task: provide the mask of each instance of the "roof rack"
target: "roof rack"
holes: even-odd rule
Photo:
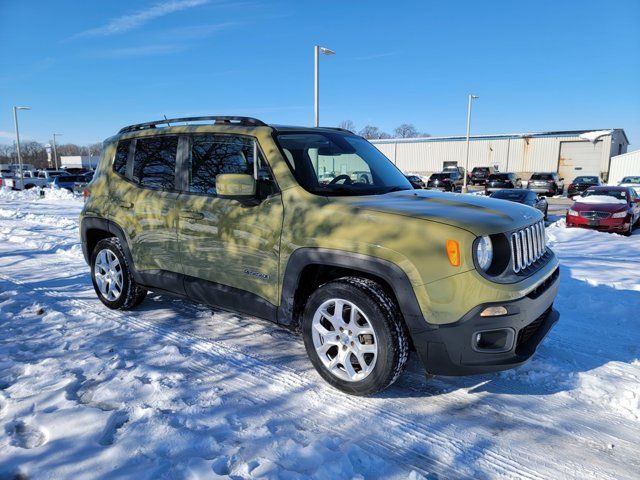
[[[214,124],[250,126],[266,126],[268,125],[256,118],[240,116],[201,116],[197,117],[188,117],[165,119],[126,126],[119,131],[119,133],[124,133],[148,129],[157,128],[158,125],[166,125],[171,126],[171,123],[183,123],[207,121],[214,121]]]

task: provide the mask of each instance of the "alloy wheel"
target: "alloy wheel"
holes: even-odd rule
[[[317,308],[312,321],[312,335],[314,347],[322,363],[329,372],[341,380],[352,382],[360,381],[366,378],[374,369],[378,354],[378,344],[375,332],[371,323],[363,311],[352,302],[342,299],[333,298],[326,301]]]
[[[103,297],[110,301],[114,301],[118,299],[122,293],[123,285],[123,273],[121,264],[114,252],[109,249],[102,249],[96,257],[94,269],[94,277],[99,290]]]

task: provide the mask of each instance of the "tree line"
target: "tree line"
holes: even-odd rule
[[[52,163],[49,164],[45,145],[36,141],[20,141],[22,162],[27,164],[31,164],[36,168],[45,168],[53,166],[53,151],[51,155]],[[102,144],[98,143],[82,146],[70,143],[55,146],[59,158],[62,156],[77,156],[100,155],[102,148]],[[15,141],[12,145],[4,145],[0,144],[0,164],[7,164],[18,163]]]
[[[338,127],[345,129],[353,133],[357,133],[361,136],[367,139],[407,138],[422,138],[431,136],[429,133],[419,132],[413,124],[403,123],[393,130],[393,135],[390,134],[381,130],[377,127],[372,125],[366,125],[358,131],[353,121],[349,120],[344,120],[338,124]]]

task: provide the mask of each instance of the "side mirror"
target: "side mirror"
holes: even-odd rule
[[[253,199],[256,195],[256,182],[252,175],[248,174],[219,174],[216,178],[216,191],[219,198],[242,200]]]

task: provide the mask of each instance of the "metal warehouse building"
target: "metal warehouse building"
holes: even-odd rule
[[[640,176],[640,150],[637,150],[613,157],[611,159],[611,165],[609,179],[609,184],[617,184],[626,176]]]
[[[517,172],[522,179],[528,179],[533,172],[557,172],[568,181],[579,175],[600,175],[607,180],[612,156],[626,153],[629,142],[623,129],[600,130],[581,130],[515,134],[484,135],[470,137],[469,158],[469,170],[476,166],[497,166],[501,172]],[[442,170],[444,166],[453,165],[465,166],[465,136],[457,137],[430,137],[424,138],[371,140],[373,144],[402,170],[423,175]]]

